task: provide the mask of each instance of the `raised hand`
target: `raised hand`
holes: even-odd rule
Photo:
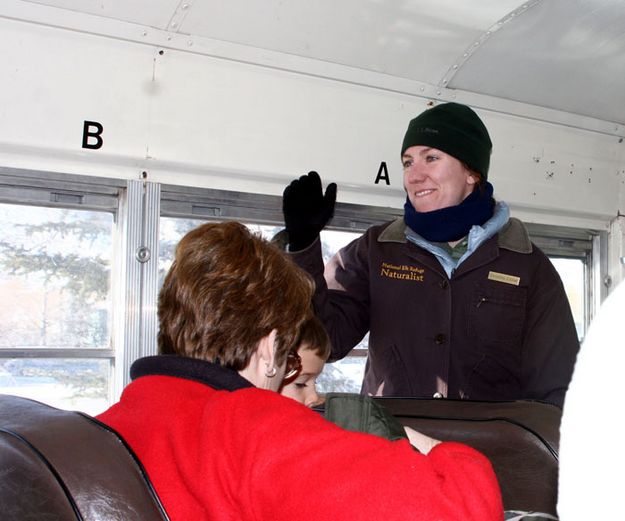
[[[321,231],[333,216],[337,190],[337,185],[333,183],[328,184],[324,194],[320,177],[317,172],[312,171],[289,183],[283,193],[283,211],[285,222],[285,227],[289,237],[289,250],[298,251],[306,248],[313,243]]]

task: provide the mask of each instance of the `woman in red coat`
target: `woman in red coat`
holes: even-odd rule
[[[114,429],[131,445],[143,464],[172,521],[181,520],[376,520],[503,520],[503,511],[497,480],[488,459],[473,449],[457,443],[440,443],[427,455],[416,452],[406,440],[392,442],[372,435],[349,432],[335,426],[310,409],[276,393],[285,373],[287,356],[310,309],[313,287],[307,276],[271,244],[251,234],[244,226],[233,223],[204,224],[183,237],[176,251],[176,257],[159,296],[159,355],[136,360],[131,369],[132,382],[124,391],[119,402],[98,417]]]

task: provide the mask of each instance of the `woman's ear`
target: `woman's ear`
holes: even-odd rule
[[[277,330],[273,329],[270,333],[259,341],[258,351],[261,362],[264,367],[263,382],[259,387],[270,390],[278,391],[281,385],[284,374],[285,364],[278,365],[276,359],[276,346]]]
[[[277,391],[281,384],[284,373],[284,363],[279,368],[276,362],[276,346],[277,330],[273,329],[268,335],[260,339],[247,367],[238,373],[259,388]]]
[[[480,180],[480,176],[471,170],[467,168],[466,171],[467,178],[466,179],[466,184],[472,186],[478,184]]]
[[[258,348],[258,353],[261,359],[264,363],[268,364],[269,369],[276,366],[275,362],[276,350],[276,346],[275,346],[277,335],[277,330],[273,329],[268,335],[264,337],[259,341]]]

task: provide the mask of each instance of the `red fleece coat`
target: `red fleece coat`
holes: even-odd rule
[[[220,392],[205,384],[171,376],[145,376],[135,380],[124,391],[120,401],[97,418],[115,429],[129,444],[143,463],[172,521],[231,520],[299,520],[423,520],[502,521],[503,507],[496,477],[488,460],[475,450],[457,443],[441,443],[426,456],[415,452],[406,440],[391,442],[372,435],[345,431],[298,403],[273,392],[252,388]]]

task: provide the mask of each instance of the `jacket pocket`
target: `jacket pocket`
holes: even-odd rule
[[[470,342],[472,363],[464,387],[466,397],[473,399],[494,399],[501,400],[518,398],[520,393],[521,353],[526,315],[527,289],[522,287],[507,287],[500,283],[476,284],[469,304],[467,329]]]
[[[468,320],[467,328],[469,337],[475,339],[484,347],[491,345],[500,346],[514,344],[520,345],[522,338],[526,314],[527,289],[523,287],[507,287],[495,284],[476,284],[474,288],[472,298],[469,305]]]

